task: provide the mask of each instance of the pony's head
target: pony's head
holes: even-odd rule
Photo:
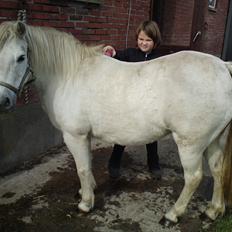
[[[0,25],[0,111],[8,111],[14,107],[16,103],[17,95],[19,95],[22,90],[24,85],[28,80],[30,72],[28,61],[28,50],[27,43],[25,39],[26,27],[22,22],[5,22]]]

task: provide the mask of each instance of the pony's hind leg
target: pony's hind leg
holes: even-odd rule
[[[64,140],[69,149],[73,156],[76,164],[77,170],[81,185],[81,190],[79,191],[81,194],[82,199],[78,206],[79,209],[84,212],[89,212],[94,205],[94,193],[93,191],[95,187],[95,181],[92,173],[91,166],[91,159],[90,144],[90,140],[87,135],[82,135],[75,137],[70,134],[66,133],[64,133]]]
[[[214,182],[213,194],[211,203],[205,213],[210,219],[215,220],[219,214],[224,214],[225,208],[224,198],[223,187],[223,151],[226,139],[224,135],[222,135],[220,139],[216,139],[208,148],[206,152],[206,155],[211,172],[212,176],[213,176]]]
[[[172,208],[165,214],[165,218],[173,222],[178,222],[178,217],[182,215],[184,212],[186,208],[188,203],[199,184],[202,178],[202,149],[195,145],[191,144],[187,141],[182,140],[178,139],[176,135],[173,135],[174,139],[176,142],[178,147],[180,158],[183,168],[184,172],[184,176],[185,182],[184,187],[178,199]]]

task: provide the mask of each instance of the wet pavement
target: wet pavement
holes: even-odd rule
[[[147,170],[145,146],[135,147],[127,147],[122,162],[121,178],[114,180],[109,178],[107,170],[107,164],[112,148],[105,145],[100,142],[93,143],[94,150],[93,155],[93,170],[97,185],[95,193],[95,207],[89,214],[84,214],[78,211],[77,206],[80,199],[77,193],[80,186],[79,181],[77,177],[75,165],[72,157],[65,146],[53,149],[42,155],[35,161],[26,164],[17,170],[0,178],[0,232],[25,232],[29,231],[44,232],[57,232],[61,231],[72,232],[149,232],[175,232],[179,231],[184,232],[189,231],[196,232],[209,227],[209,222],[203,221],[198,217],[205,209],[207,205],[207,200],[211,194],[212,187],[210,176],[205,176],[200,187],[197,192],[193,197],[186,212],[177,225],[170,227],[164,227],[158,223],[168,209],[172,206],[179,195],[183,186],[183,175],[175,144],[169,136],[159,142],[159,152],[163,175],[162,180],[158,181],[152,178]]]

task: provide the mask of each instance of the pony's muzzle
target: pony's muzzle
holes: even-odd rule
[[[15,97],[11,97],[7,95],[3,96],[1,96],[0,99],[0,112],[7,112],[13,109],[15,105],[16,101],[17,100],[13,98]]]

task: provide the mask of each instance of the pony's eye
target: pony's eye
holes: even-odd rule
[[[18,57],[17,62],[19,63],[24,61],[25,59],[25,55],[22,55]]]

